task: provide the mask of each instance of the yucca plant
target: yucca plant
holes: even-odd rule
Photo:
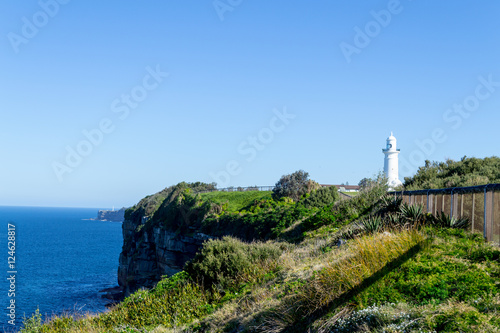
[[[393,195],[388,194],[383,196],[382,195],[381,201],[383,208],[388,212],[398,212],[402,203],[402,197],[395,196]]]
[[[400,206],[400,212],[403,218],[407,220],[408,222],[412,222],[416,223],[423,222],[425,217],[423,206],[423,205],[419,204],[411,205],[404,203]]]
[[[358,222],[359,227],[366,233],[369,234],[375,233],[381,230],[384,226],[384,221],[378,216],[373,216],[375,217],[370,217],[362,220]]]
[[[434,224],[441,227],[446,228],[465,229],[469,227],[470,223],[469,224],[469,219],[464,217],[460,218],[458,218],[450,216],[443,212],[441,212],[436,216],[434,216]]]
[[[399,226],[405,223],[406,222],[405,219],[403,219],[399,213],[388,213],[385,217],[386,219],[386,223],[390,226]]]

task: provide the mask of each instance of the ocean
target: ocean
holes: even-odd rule
[[[23,317],[29,317],[38,309],[43,316],[50,316],[54,314],[73,313],[102,312],[106,310],[106,304],[110,302],[102,298],[100,290],[117,286],[118,259],[122,244],[121,223],[87,220],[96,217],[98,209],[94,208],[0,207],[0,266],[5,277],[0,284],[0,299],[2,311],[0,318],[0,330],[5,332],[19,329],[22,325]],[[12,241],[15,236],[15,244],[9,242],[9,232]],[[13,313],[16,321],[11,322]],[[14,261],[8,257],[16,257]]]

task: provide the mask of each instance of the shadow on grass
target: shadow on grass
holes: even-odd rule
[[[391,271],[398,268],[410,259],[414,257],[417,253],[427,245],[429,241],[415,245],[402,255],[387,264],[356,287],[339,296],[336,300],[326,307],[315,311],[312,313],[304,317],[292,326],[288,326],[283,332],[308,332],[308,327],[316,320],[337,308],[346,305],[355,297],[364,291],[382,278]]]

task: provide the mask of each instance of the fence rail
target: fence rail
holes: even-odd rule
[[[488,185],[439,189],[408,191],[395,191],[389,193],[402,197],[403,201],[411,205],[420,204],[426,208],[427,212],[435,215],[443,212],[451,217],[462,218],[468,218],[471,223],[471,231],[482,233],[487,241],[500,244],[500,184],[488,184]]]
[[[199,191],[195,193],[223,192],[234,192],[255,191],[272,191],[274,188],[274,186],[251,186],[249,187],[231,187],[218,189],[214,189]]]

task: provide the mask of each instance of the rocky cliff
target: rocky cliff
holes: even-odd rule
[[[116,211],[114,210],[100,210],[98,211],[97,220],[106,221],[119,222],[123,222],[124,220],[125,208],[121,208],[121,209]]]
[[[218,207],[202,202],[193,193],[197,184],[180,183],[143,199],[136,205],[126,211],[125,218],[122,228],[124,243],[119,259],[118,278],[119,283],[126,296],[142,287],[151,288],[165,275],[172,275],[182,270],[186,262],[192,259],[205,240],[212,238],[200,232],[201,221],[212,211],[217,211]]]

